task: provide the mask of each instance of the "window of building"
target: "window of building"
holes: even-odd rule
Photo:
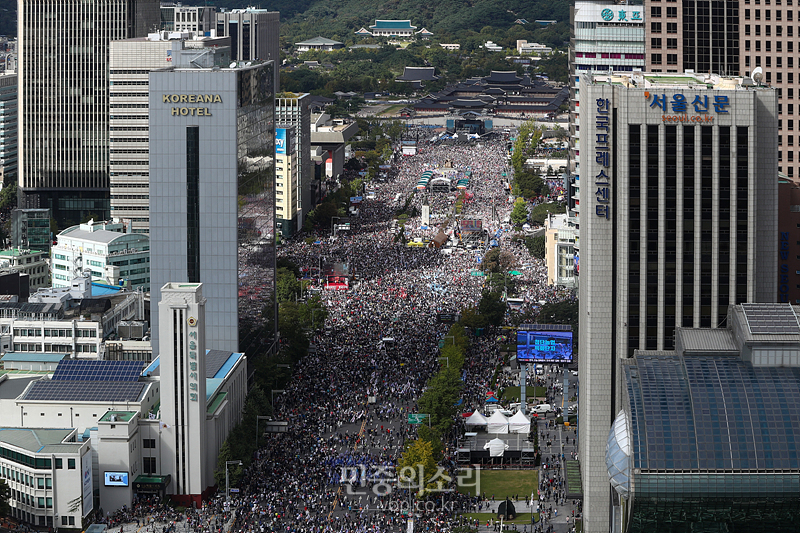
[[[668,18],[677,18],[677,7],[671,6],[670,6],[666,8],[666,14]]]
[[[746,56],[745,59],[745,65],[746,67],[750,67],[750,56]],[[747,73],[748,77],[749,75],[749,70]]]
[[[749,52],[750,50],[751,52],[751,41],[749,40],[745,40],[745,51]],[[668,41],[669,43],[669,40]]]
[[[662,23],[660,22],[651,22],[651,32],[654,33],[661,33],[662,29]]]
[[[787,57],[787,67],[789,68],[793,68],[793,57],[789,56],[791,57]],[[790,93],[789,98],[793,97],[792,96],[791,93],[792,89],[789,89]]]
[[[745,20],[750,20],[751,16],[751,14],[750,9],[745,9],[744,12],[745,16]]]
[[[660,54],[651,54],[651,63],[655,65],[661,65],[662,63],[662,55]]]
[[[782,37],[782,33],[783,27],[781,26],[776,26],[776,36],[778,37]]]
[[[667,33],[673,34],[677,34],[677,23],[667,23]]]
[[[761,66],[761,58],[760,56],[756,56],[755,59],[755,66],[757,67]]]
[[[793,84],[793,72],[788,72],[787,75],[787,83],[792,84]],[[790,63],[789,67],[791,68],[792,66]],[[789,59],[791,59],[790,57]]]
[[[777,72],[776,75],[776,83],[782,83],[782,74],[781,72]]]
[[[651,17],[656,18],[660,18],[662,13],[662,10],[660,6],[652,6],[651,9]]]
[[[756,9],[755,12],[755,20],[761,20],[761,11],[760,9]]]
[[[749,24],[747,25],[745,25],[745,35],[747,36],[751,35],[751,28]]]
[[[778,68],[782,68],[782,57],[776,57],[776,67]],[[780,95],[779,96],[780,98]]]
[[[793,88],[787,88],[787,97],[790,99],[794,98],[793,97]]]
[[[148,448],[153,449],[156,447],[155,443],[155,439],[143,439],[143,448]]]
[[[76,467],[76,463],[75,459],[70,458],[69,460],[68,458],[68,469],[75,469]]]
[[[757,40],[756,42],[755,40],[755,51],[757,52],[761,52],[761,41]]]
[[[55,461],[55,468],[57,469],[61,469],[63,468],[62,463],[62,459],[60,458],[56,458]]]
[[[771,36],[771,26],[767,25],[765,27],[765,36]]]
[[[656,49],[661,49],[662,43],[662,39],[660,38],[651,38],[651,48]]]
[[[766,68],[771,68],[771,56],[766,56],[765,59],[765,64]]]
[[[771,10],[765,10],[765,20],[771,20]]]
[[[677,65],[677,54],[667,54],[667,64],[670,65]]]
[[[667,41],[667,48],[670,49],[677,49],[677,39],[675,38],[668,38]]]
[[[769,84],[770,83],[772,82],[771,76],[771,72],[767,71],[765,74],[765,83]],[[767,58],[768,60],[770,59],[768,58]]]

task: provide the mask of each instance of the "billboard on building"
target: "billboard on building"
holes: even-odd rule
[[[473,232],[482,230],[482,219],[461,219],[460,224],[461,232]]]
[[[521,363],[547,362],[552,363],[571,363],[573,359],[573,352],[572,331],[517,330],[517,360]]]
[[[284,128],[276,128],[275,139],[275,150],[277,155],[285,155],[287,152],[287,130]]]
[[[92,457],[91,453],[85,453],[81,458],[82,493],[82,516],[85,517],[93,510],[93,491],[92,468]]]

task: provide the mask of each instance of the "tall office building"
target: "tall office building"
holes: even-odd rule
[[[17,74],[9,72],[10,73],[0,73],[0,184],[5,183],[6,179],[11,180],[16,180],[18,169],[18,135],[17,120],[18,116],[17,95]]]
[[[686,70],[707,74],[712,73],[731,76],[740,75],[740,0],[644,0],[644,8],[649,17],[645,35],[648,52],[646,59],[648,72],[659,72],[682,73]]]
[[[310,110],[309,106],[310,94],[306,93],[291,97],[276,98],[276,124],[291,126],[294,133],[294,144],[295,150],[294,161],[297,177],[294,196],[294,211],[296,215],[296,220],[292,227],[283,227],[284,221],[279,210],[277,226],[284,236],[289,236],[301,229],[308,213],[313,208],[312,193],[313,168],[311,161],[310,132]]]
[[[203,293],[207,300],[207,348],[253,354],[270,349],[275,337],[275,245],[274,100],[272,62],[254,62],[249,66],[231,68],[213,59],[218,50],[210,49],[176,50],[173,56],[174,67],[150,73],[150,165],[151,301],[160,300],[160,287],[169,282],[203,283]],[[159,317],[151,319],[154,353],[159,349]]]
[[[580,210],[577,204],[580,186],[578,156],[580,150],[579,119],[580,114],[579,97],[579,84],[581,75],[624,71],[644,70],[645,61],[644,28],[646,13],[641,5],[630,4],[625,1],[616,3],[605,0],[577,0],[571,10],[570,75],[570,158],[569,207],[576,212]]]
[[[580,166],[584,182],[580,195],[581,218],[580,343],[579,353],[580,387],[579,420],[581,431],[579,446],[584,498],[584,531],[591,533],[609,531],[610,487],[604,456],[609,429],[620,407],[622,376],[620,364],[637,350],[673,350],[675,327],[724,328],[729,305],[745,302],[774,302],[777,288],[777,95],[775,90],[742,85],[743,80],[716,76],[630,73],[617,76],[582,76],[580,125],[583,138]]]
[[[109,156],[110,208],[112,217],[126,220],[133,233],[149,233],[149,144],[148,95],[149,73],[154,70],[171,67],[173,47],[192,49],[209,47],[227,47],[230,39],[199,36],[194,32],[153,32],[147,36],[111,42],[109,54],[110,111],[109,118],[110,133],[109,138],[110,152]],[[227,66],[231,57],[224,57],[224,50],[219,50],[220,63]]]
[[[210,31],[216,27],[215,7],[205,6],[198,7],[169,3],[162,2],[160,7],[161,19],[161,24],[160,29],[172,32],[190,32],[210,35]]]
[[[109,110],[108,49],[111,41],[145,35],[159,25],[159,5],[157,0],[65,0],[53,4],[31,0],[18,0],[19,69],[19,175],[20,207],[50,208],[56,220],[63,228],[89,216],[99,219],[109,219],[109,163],[108,122]]]
[[[279,40],[280,34],[280,13],[263,9],[247,8],[221,12],[216,14],[216,28],[218,36],[227,36],[231,38],[232,60],[236,61],[271,60],[276,64],[273,73],[275,90],[280,91],[279,77],[281,61]]]

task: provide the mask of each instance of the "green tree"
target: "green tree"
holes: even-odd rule
[[[545,240],[545,236],[538,236],[534,237],[530,236],[525,238],[525,244],[531,254],[532,255],[540,259],[544,259],[546,251]]]
[[[302,285],[294,273],[285,267],[277,268],[276,279],[276,295],[279,302],[291,301],[294,300],[301,295]]]
[[[429,482],[437,471],[437,466],[434,457],[434,451],[432,442],[420,439],[406,443],[405,449],[398,463],[397,473],[399,482],[401,487],[411,489],[417,489],[417,497],[422,498],[432,489],[437,487],[428,487]]]
[[[517,198],[514,203],[514,206],[511,213],[511,220],[515,226],[521,226],[527,222],[528,216],[527,205],[526,201],[522,198]]]
[[[484,291],[478,306],[479,313],[486,318],[486,320],[489,325],[498,326],[502,325],[506,310],[506,305],[501,299],[501,292]]]
[[[461,323],[464,327],[476,329],[486,327],[487,323],[486,317],[480,314],[477,307],[467,307],[462,310],[461,319]]]
[[[492,273],[505,273],[512,269],[516,263],[516,257],[512,252],[499,248],[491,248],[485,255],[481,264],[483,272]]]
[[[531,211],[530,220],[533,225],[542,226],[550,213],[557,213],[564,212],[565,204],[558,202],[551,202],[547,203],[543,203],[535,206]]]

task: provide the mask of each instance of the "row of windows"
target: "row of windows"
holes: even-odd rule
[[[53,502],[52,497],[40,497],[34,500],[35,497],[21,491],[11,489],[11,498],[22,504],[33,507],[35,503],[37,508],[45,508],[45,502],[46,504],[46,508],[53,508]]]
[[[651,33],[662,33],[662,22],[651,22]],[[672,23],[668,22],[666,25],[668,34],[677,34],[677,23]]]
[[[783,37],[784,30],[784,26],[778,25],[774,27],[775,29],[775,37]],[[762,36],[762,25],[753,25],[752,30],[756,36]],[[793,26],[785,26],[786,37],[794,38],[793,31]],[[765,36],[772,36],[772,26],[766,24],[763,28]],[[747,36],[751,35],[751,24],[745,24],[745,35]],[[800,37],[800,27],[798,27],[798,34]]]
[[[753,12],[754,20],[761,20],[761,13],[762,13],[760,9],[755,9]],[[775,10],[775,21],[782,21],[782,10]],[[786,21],[793,21],[793,10],[786,10]],[[771,21],[771,10],[768,9],[764,11],[764,20]],[[745,20],[751,20],[751,9],[744,9]]]
[[[109,95],[111,97],[138,97],[149,98],[149,93],[147,92],[110,92]]]
[[[109,104],[109,107],[113,109],[114,108],[129,108],[127,109],[136,108],[148,108],[150,104]]]
[[[136,161],[110,161],[111,164],[118,165],[149,165],[149,158],[148,160]]]
[[[677,18],[677,6],[670,6],[666,8],[666,16],[669,18]],[[652,6],[650,15],[654,18],[660,18],[662,15],[662,8],[659,6]]]
[[[149,154],[149,149],[113,149],[109,151],[112,154]]]
[[[667,49],[677,49],[678,43],[678,38],[666,38]],[[651,38],[651,48],[658,49],[662,48],[662,38]]]
[[[21,352],[28,352],[33,353],[37,352],[50,353],[69,353],[73,351],[69,345],[56,345],[46,344],[42,345],[37,343],[14,343],[14,351]],[[77,344],[73,350],[77,353],[98,353],[97,345],[91,344]]]
[[[123,81],[117,81],[113,80],[108,83],[111,85],[141,85],[146,86],[150,85],[148,80],[142,81],[131,81],[127,80]]]
[[[678,61],[678,57],[677,54],[666,54],[666,65],[677,65]],[[651,63],[654,65],[662,65],[662,54],[651,54]]]
[[[772,51],[772,41],[764,41],[764,49],[767,53]],[[762,41],[756,40],[754,43],[756,52],[762,51]],[[745,40],[745,51],[747,52],[751,51],[751,40]],[[776,41],[776,51],[782,52],[782,41]],[[776,65],[778,68],[782,68],[782,57],[776,57]],[[789,68],[793,68],[793,57],[787,57],[787,65]],[[789,42],[787,44],[787,52],[793,53],[793,43]]]
[[[35,486],[39,489],[52,489],[52,478],[48,477],[35,477],[20,471],[3,466],[0,469],[0,475],[4,479],[31,487]]]
[[[761,0],[754,0],[753,4],[757,5],[761,5]],[[786,5],[788,6],[792,6],[792,0],[786,0]],[[748,5],[752,4],[751,3],[751,0],[745,0],[744,4]],[[764,0],[764,5],[770,5],[770,0]],[[775,5],[781,5],[781,0],[775,0]]]
[[[115,138],[113,137],[109,139],[109,142],[114,143],[136,142],[141,143],[143,142],[146,143],[150,142],[148,137],[120,138]],[[122,129],[121,127],[117,129]]]
[[[110,131],[149,131],[148,127],[129,126],[121,127],[112,127],[114,126],[110,127]]]
[[[42,337],[42,331],[44,331],[44,337],[72,337],[72,330],[62,329],[53,329],[45,328],[44,330],[40,329],[20,328],[14,328],[14,336],[21,336]],[[75,331],[75,337],[97,337],[97,330],[79,329]]]
[[[140,195],[129,194],[119,195],[113,195],[113,193],[110,197],[111,200],[130,199],[149,199],[149,195],[142,194]]]
[[[773,82],[772,72],[766,71],[764,74],[764,82],[768,84]],[[784,79],[782,71],[775,73],[775,83],[783,83]],[[793,72],[787,72],[786,79],[787,83],[792,84],[794,79]],[[762,67],[761,56],[756,56],[754,63],[755,67]],[[751,67],[751,56],[745,56],[745,68]],[[770,57],[767,57],[766,63],[771,63]],[[769,64],[765,68],[772,68]],[[779,99],[781,96],[779,93]]]

